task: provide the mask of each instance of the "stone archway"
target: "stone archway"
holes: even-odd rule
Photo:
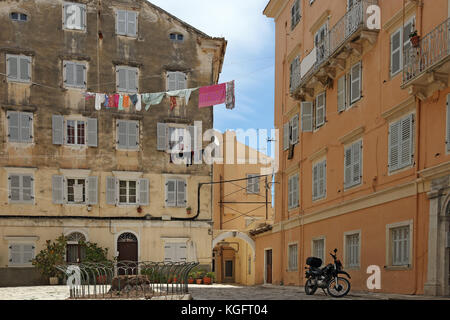
[[[237,238],[241,239],[245,241],[249,244],[253,251],[253,258],[255,258],[256,250],[256,246],[254,240],[250,238],[247,234],[241,232],[235,231],[230,231],[221,234],[214,239],[213,242],[212,247],[214,248],[219,242],[224,240],[228,238]]]

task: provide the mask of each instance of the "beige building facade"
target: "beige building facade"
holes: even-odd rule
[[[189,89],[217,83],[222,67],[226,46],[225,39],[210,37],[147,1],[91,1],[7,1],[0,2],[0,62],[0,239],[0,286],[9,286],[41,283],[42,279],[31,264],[31,260],[45,245],[46,240],[54,240],[62,234],[68,237],[67,261],[72,262],[83,260],[76,246],[83,239],[109,249],[110,259],[141,261],[195,261],[210,269],[212,262],[212,191],[200,184],[212,182],[213,167],[197,160],[207,142],[203,142],[202,133],[213,127],[213,108],[198,109],[198,95],[193,93],[189,102],[177,98],[177,107],[172,109],[167,98],[147,109],[143,101],[141,110],[132,105],[122,110],[95,106],[95,99],[85,99],[86,92],[129,95]],[[174,138],[184,137],[181,133],[190,132],[196,154],[181,154],[182,164],[175,164],[168,151]]]

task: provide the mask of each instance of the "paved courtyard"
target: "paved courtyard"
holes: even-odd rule
[[[292,300],[315,300],[332,299],[319,292],[313,296],[307,296],[302,287],[266,286],[261,286],[245,287],[233,285],[223,285],[215,284],[210,286],[190,285],[190,292],[194,300]],[[68,288],[65,286],[40,286],[37,287],[0,288],[0,300],[66,300],[69,296]],[[432,300],[437,299],[431,297],[383,294],[376,294],[352,292],[344,299],[349,300],[412,300],[423,299]],[[441,299],[450,300],[450,298],[438,298]]]

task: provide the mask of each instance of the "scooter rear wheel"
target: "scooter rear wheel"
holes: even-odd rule
[[[314,295],[317,289],[317,286],[313,284],[311,279],[308,279],[305,285],[305,291],[306,295]]]

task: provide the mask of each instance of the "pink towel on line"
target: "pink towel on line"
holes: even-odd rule
[[[216,105],[225,103],[226,99],[226,83],[222,84],[210,86],[199,88],[199,108],[208,107]]]

